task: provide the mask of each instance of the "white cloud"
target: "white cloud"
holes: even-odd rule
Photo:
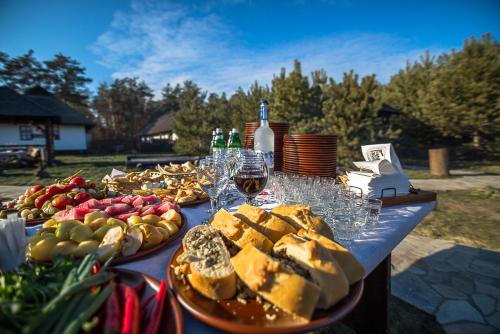
[[[325,69],[329,75],[337,79],[341,78],[343,72],[353,69],[361,75],[365,75],[375,73],[382,82],[386,81],[410,60],[416,60],[426,50],[410,48],[410,41],[386,34],[360,33],[346,33],[335,36],[324,36],[302,41],[292,41],[286,44],[270,45],[265,49],[254,50],[246,47],[232,27],[225,24],[219,17],[209,14],[193,15],[180,5],[160,5],[133,1],[130,12],[117,12],[109,29],[100,36],[91,48],[100,58],[99,63],[113,70],[113,78],[136,76],[146,81],[159,95],[161,89],[168,81],[172,84],[181,83],[185,80],[192,80],[208,91],[232,93],[239,85],[246,89],[256,80],[263,84],[269,84],[274,74],[278,74],[281,67],[291,68],[294,59],[300,59],[304,73],[321,68]]]

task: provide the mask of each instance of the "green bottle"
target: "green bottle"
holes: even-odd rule
[[[231,136],[228,142],[228,147],[231,148],[242,148],[241,140],[240,139],[239,135],[239,131],[237,128],[233,128],[231,132]]]
[[[220,154],[225,148],[225,143],[223,134],[223,130],[221,128],[217,128],[216,131],[216,136],[213,148],[213,154],[216,155]]]
[[[232,147],[229,145],[231,145],[232,137],[232,130],[230,130],[228,134],[228,139],[226,147],[228,148]]]

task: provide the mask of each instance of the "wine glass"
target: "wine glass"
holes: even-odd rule
[[[268,170],[264,159],[262,156],[252,152],[244,151],[240,156],[233,179],[236,187],[241,194],[245,195],[247,204],[253,204],[254,199],[266,186],[268,178]]]
[[[215,212],[216,202],[219,195],[221,191],[221,182],[223,182],[224,174],[224,169],[222,164],[215,158],[211,156],[208,156],[201,160],[196,170],[197,180],[201,187],[208,195],[210,199],[211,208],[209,212],[213,215]]]

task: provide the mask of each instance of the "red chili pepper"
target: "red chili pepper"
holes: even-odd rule
[[[145,334],[156,334],[159,328],[161,322],[164,306],[165,299],[167,294],[165,280],[162,280],[158,291],[155,296],[155,300],[156,302],[152,311],[149,318],[145,319],[146,326],[143,332]]]
[[[101,267],[99,263],[100,262],[97,262],[93,265],[92,270],[92,274],[94,274],[94,275],[98,273],[100,271]]]
[[[134,288],[139,298],[141,298],[142,295],[144,291],[146,286],[146,282],[144,281],[140,281]]]
[[[122,319],[121,310],[119,301],[119,297],[117,289],[115,289],[107,300],[106,303],[106,307],[104,329],[104,334],[117,334],[121,332]]]
[[[135,290],[131,287],[125,285],[121,285],[121,289],[123,297],[124,310],[123,315],[123,319],[121,329],[121,334],[138,334],[140,326],[140,316],[139,305],[140,307],[139,299]]]

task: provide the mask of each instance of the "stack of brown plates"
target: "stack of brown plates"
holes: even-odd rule
[[[275,140],[274,147],[275,151],[274,154],[275,158],[274,165],[274,171],[281,171],[283,164],[283,141],[284,135],[288,134],[289,128],[289,123],[280,123],[270,122],[269,125],[273,131]],[[256,129],[260,126],[260,122],[246,122],[245,125],[245,148],[250,149],[254,149],[254,134]]]
[[[314,176],[336,177],[336,149],[337,137],[333,135],[284,135],[283,158],[283,172],[303,175]]]

